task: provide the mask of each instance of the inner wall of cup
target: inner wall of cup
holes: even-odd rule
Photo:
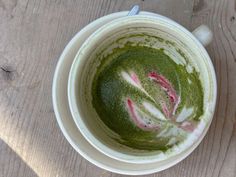
[[[174,30],[159,27],[154,29],[153,25],[147,26],[150,24],[140,24],[136,23],[128,26],[126,28],[109,30],[110,32],[102,35],[104,37],[98,37],[96,41],[90,43],[90,49],[85,53],[86,61],[81,67],[80,72],[78,75],[77,83],[79,90],[77,95],[78,105],[80,109],[82,118],[90,132],[104,145],[111,149],[125,154],[138,155],[148,155],[148,152],[132,149],[120,144],[112,139],[111,137],[119,138],[119,135],[116,134],[103,124],[92,105],[92,99],[91,90],[93,78],[96,72],[97,67],[100,65],[102,58],[112,52],[113,48],[122,47],[128,42],[130,42],[134,45],[149,46],[160,49],[163,48],[166,54],[170,56],[176,63],[183,64],[189,63],[187,68],[191,71],[193,68],[200,73],[200,79],[202,83],[204,91],[204,109],[206,109],[211,99],[210,88],[210,80],[208,70],[204,61],[204,56],[193,46],[192,42],[180,35]],[[202,120],[207,122],[210,115],[204,114]],[[149,155],[158,154],[158,151]]]

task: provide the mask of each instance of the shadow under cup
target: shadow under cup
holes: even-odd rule
[[[176,155],[188,149],[199,137],[205,128],[210,124],[214,110],[216,95],[214,72],[211,62],[208,55],[202,46],[192,35],[192,34],[179,25],[174,22],[168,22],[164,19],[149,18],[141,16],[126,17],[115,20],[100,28],[88,38],[86,42],[82,46],[76,56],[71,69],[69,79],[69,87],[68,92],[71,111],[76,124],[85,138],[97,149],[110,157],[123,161],[134,163],[142,163],[147,162],[160,161],[172,156]],[[165,53],[177,63],[188,63],[187,71],[194,69],[199,73],[199,77],[203,87],[204,97],[204,111],[199,128],[193,132],[190,141],[185,141],[179,145],[172,148],[164,153],[160,151],[151,151],[134,149],[119,143],[114,139],[120,137],[111,130],[102,122],[92,104],[92,83],[97,69],[101,63],[103,58],[113,52],[117,48],[121,48],[128,44],[135,46],[145,46],[158,49],[164,49]]]

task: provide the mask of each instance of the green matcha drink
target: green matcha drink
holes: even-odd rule
[[[127,44],[123,47],[114,49],[111,54],[103,58],[102,62],[98,68],[92,83],[92,104],[103,123],[111,130],[120,137],[117,141],[122,144],[135,149],[144,150],[159,150],[164,151],[184,141],[197,126],[203,113],[203,91],[201,83],[199,79],[199,74],[194,70],[190,73],[187,71],[186,66],[175,63],[165,52],[163,49],[157,49],[141,46],[134,46]]]

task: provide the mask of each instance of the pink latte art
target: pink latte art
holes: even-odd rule
[[[176,91],[173,87],[171,83],[165,77],[161,75],[156,72],[151,72],[149,73],[148,74],[148,78],[152,81],[156,83],[156,87],[161,87],[166,93],[166,94],[169,98],[169,103],[167,104],[171,105],[171,108],[168,108],[166,103],[162,101],[161,102],[162,111],[165,116],[166,120],[171,122],[174,124],[178,125],[178,127],[188,132],[192,132],[195,128],[196,127],[193,122],[189,121],[186,121],[179,123],[176,122],[174,116],[180,102],[181,101],[180,96],[178,96]],[[136,125],[138,127],[144,130],[151,131],[152,131],[156,130],[161,126],[149,119],[147,114],[146,114],[141,110],[144,108],[139,108],[130,98],[126,98],[126,103],[125,103],[129,113],[130,117],[130,118]],[[141,90],[149,96],[148,91],[144,90],[138,77],[136,73],[132,71],[131,74],[123,74],[123,78],[131,84],[135,85]],[[163,117],[162,113],[159,111],[159,117],[160,115]],[[146,110],[152,113],[153,113],[150,109]],[[155,109],[158,110],[158,108]],[[157,101],[156,99],[155,102]]]

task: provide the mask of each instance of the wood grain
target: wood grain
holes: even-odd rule
[[[62,177],[66,176],[93,177],[122,177],[119,175],[105,171],[89,163],[73,150],[60,131],[55,118],[52,106],[51,95],[52,80],[57,61],[64,47],[76,32],[94,19],[113,12],[127,10],[134,4],[139,4],[142,10],[160,13],[175,20],[191,30],[203,23],[208,24],[214,33],[214,40],[207,49],[212,59],[217,73],[218,85],[218,102],[214,119],[208,134],[198,148],[186,159],[177,165],[162,172],[145,176],[160,177],[236,177],[236,72],[236,0],[125,0],[66,0],[0,0],[0,177],[25,176],[53,176]]]

